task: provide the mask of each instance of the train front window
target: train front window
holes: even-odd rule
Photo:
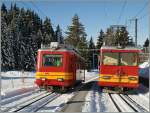
[[[121,53],[121,57],[120,60],[122,61],[120,61],[122,66],[137,66],[137,54],[135,53]]]
[[[103,53],[103,65],[118,65],[119,53],[115,53],[109,52],[111,53]]]
[[[62,55],[54,55],[50,54],[52,55],[48,54],[47,55],[43,55],[43,66],[56,66],[57,67],[62,66]]]

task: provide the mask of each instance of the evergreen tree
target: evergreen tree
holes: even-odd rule
[[[13,50],[13,39],[11,30],[9,26],[7,26],[5,21],[3,17],[2,18],[2,23],[1,28],[2,26],[2,32],[1,39],[2,39],[1,43],[2,57],[2,70],[10,70],[14,69],[15,63],[14,55]]]
[[[19,70],[23,70],[21,69],[28,70],[34,70],[35,68],[37,53],[38,49],[41,47],[41,43],[44,42],[49,45],[51,41],[55,41],[55,34],[51,24],[50,19],[46,18],[43,23],[39,16],[35,12],[30,9],[25,10],[24,8],[20,8],[15,4],[11,4],[10,10],[6,8],[5,4],[1,4],[1,19],[2,23],[1,28],[1,44],[2,58],[1,56],[2,63],[1,61],[2,70],[13,70],[11,69]],[[57,35],[58,37],[62,36],[59,29],[57,29]],[[63,38],[62,37],[61,42],[63,42]]]
[[[2,3],[1,10],[2,12],[6,14],[7,12],[7,11],[6,7],[4,3]]]
[[[76,13],[72,19],[72,25],[68,27],[68,31],[66,32],[67,36],[66,40],[65,38],[65,43],[68,44],[69,44],[75,47],[80,48],[82,48],[84,44],[81,43],[85,43],[86,37],[86,35],[84,27],[79,21],[79,18],[77,14]],[[87,48],[87,43],[86,46]],[[80,46],[81,44],[81,47]]]
[[[38,49],[41,48],[42,39],[43,39],[42,33],[40,29],[39,29],[37,33],[37,39]]]
[[[113,30],[110,28],[108,28],[104,37],[104,42],[103,40],[104,45],[111,46],[113,46],[115,42],[114,37]]]
[[[60,25],[57,25],[55,33],[55,41],[56,41],[62,44],[63,42],[63,38],[61,30],[59,26]]]
[[[129,42],[128,32],[125,27],[121,27],[120,29],[118,26],[117,30],[113,30],[113,28],[108,28],[104,39],[105,45],[112,46],[118,46],[116,45],[126,46],[130,43]]]
[[[118,28],[116,32],[115,36],[114,40],[115,38],[115,45],[119,45],[118,44],[122,46],[127,46],[127,45],[129,41],[128,33],[125,27],[121,27],[121,29]]]
[[[89,48],[88,54],[89,68],[91,69],[92,68],[96,68],[94,67],[95,65],[95,61],[92,60],[94,60],[93,57],[95,53],[95,49],[94,51],[95,47],[95,45],[93,41],[93,38],[91,36],[89,43],[88,50]]]
[[[18,35],[18,48],[17,46],[18,50],[17,48],[18,52],[17,55],[18,53],[18,69],[20,70],[24,69],[25,64],[24,63],[25,56],[26,48],[26,44],[24,40],[24,37],[23,37],[21,32],[19,32]]]
[[[147,38],[143,46],[144,47],[149,47],[149,39]]]
[[[96,45],[97,49],[100,49],[103,44],[104,33],[102,29],[101,30],[97,40],[97,47]]]
[[[43,44],[48,45],[46,44],[50,44],[50,42],[54,41],[54,31],[51,24],[50,19],[46,17],[46,18],[43,25]]]
[[[87,62],[88,57],[87,55],[88,53],[88,51],[85,51],[83,50],[88,48],[88,44],[86,38],[87,35],[86,35],[84,26],[80,23],[79,18],[77,14],[76,13],[72,19],[72,25],[70,26],[68,26],[68,31],[66,32],[67,36],[65,40],[65,44],[71,45],[76,48],[79,49],[80,52],[82,57],[84,57]]]

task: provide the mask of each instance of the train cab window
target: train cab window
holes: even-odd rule
[[[137,66],[137,60],[138,62],[137,54],[135,53],[121,53],[121,60],[120,58],[121,62],[121,65],[124,66]]]
[[[57,67],[62,66],[62,55],[54,55],[50,54],[52,55],[43,55],[43,66],[56,66]]]
[[[119,53],[113,53],[109,52],[111,53],[103,53],[103,65],[115,65],[113,66],[118,65]]]

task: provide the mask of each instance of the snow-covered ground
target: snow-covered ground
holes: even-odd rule
[[[12,91],[19,89],[26,88],[36,87],[34,83],[35,78],[34,75],[35,77],[35,72],[23,72],[25,73],[18,71],[10,71],[6,72],[1,72],[1,92],[3,96],[4,94],[4,93]]]
[[[4,97],[9,97],[25,93],[28,91],[30,91],[36,88],[37,88],[37,87],[34,82],[35,80],[35,72],[29,72],[13,71],[10,71],[6,72],[1,72],[1,96]],[[85,71],[85,82],[87,82],[98,77],[98,71],[96,70],[91,71],[93,72],[89,72]]]
[[[90,91],[88,93],[86,97],[85,98],[85,103],[83,107],[82,108],[82,112],[117,112],[117,110],[110,99],[109,97],[108,99],[108,94],[106,93],[101,93],[101,89],[96,85],[98,84],[94,84]]]
[[[99,73],[98,70],[94,69],[96,70],[91,70],[89,73],[86,69],[85,72],[85,83],[92,80],[93,78],[93,80],[99,77]]]
[[[37,93],[37,88],[36,88],[34,83],[35,77],[34,79],[35,73],[33,72],[24,72],[24,73],[16,71],[11,71],[9,72],[2,72],[2,78],[1,82],[2,82],[1,92],[2,102],[1,104],[4,104],[3,109],[5,109],[5,107],[9,107],[17,105],[20,105],[17,103],[20,103],[36,95],[40,94],[41,93]],[[52,112],[56,111],[60,111],[64,104],[66,104],[68,102],[70,98],[74,96],[75,92],[70,93],[63,94],[58,98],[55,99],[55,100],[48,104],[38,112],[46,112],[50,111]],[[98,78],[98,72],[95,70],[91,71],[93,72],[89,72],[85,71],[85,83],[95,79]]]
[[[1,78],[2,76],[1,83],[1,92],[3,96],[5,92],[8,92],[13,91],[18,89],[27,88],[36,87],[35,82],[34,84],[35,78],[35,72],[24,72],[24,73],[20,71],[10,71],[6,72],[1,72]],[[87,81],[93,78],[98,77],[98,71],[94,70],[91,72],[87,72],[87,69],[85,72],[85,82],[89,82]]]
[[[101,89],[95,84],[94,84],[90,91],[88,93],[86,97],[85,98],[85,103],[83,107],[82,108],[82,112],[118,112],[118,111],[115,105],[110,97],[108,93],[102,93]],[[149,92],[148,88],[144,87],[141,83],[139,89],[137,89],[134,91],[132,91],[137,93],[133,94],[127,95],[133,99],[131,100],[133,100],[141,106],[148,111],[149,111]],[[116,94],[117,95],[112,95],[114,99],[119,105],[123,111],[129,112],[133,112],[131,108],[129,110],[129,106]]]
[[[23,101],[39,94],[35,92],[37,88],[34,83],[35,77],[34,79],[35,73],[33,72],[23,72],[25,73],[14,71],[10,71],[12,72],[7,72],[3,73],[2,71],[2,78],[1,83],[2,81],[1,92],[2,92],[1,96],[3,100],[4,98],[3,103],[4,103],[8,106],[11,107],[13,102],[14,105],[17,104],[17,100],[19,102]],[[83,107],[82,108],[82,112],[116,112],[118,111],[116,107],[110,97],[108,93],[102,93],[100,87],[99,87],[96,82],[89,91],[86,97],[85,98],[85,103]],[[68,93],[60,95],[60,96],[49,103],[41,109],[40,108],[39,112],[46,112],[50,111],[51,112],[60,111],[62,108],[69,100],[71,98],[75,95],[75,92],[71,92],[73,93]],[[137,93],[128,96],[131,97],[131,98],[142,106],[147,110],[149,110],[149,89],[144,86],[141,84],[138,90],[133,91]],[[93,70],[90,72],[85,71],[85,83],[92,81],[99,77],[99,75],[98,70]],[[12,100],[12,103],[11,103],[7,105],[6,103],[9,103],[10,100]],[[23,77],[24,79],[24,80],[22,79]],[[34,93],[31,92],[34,91]],[[16,103],[15,101],[16,98]],[[122,104],[121,100],[120,101]],[[126,106],[125,109],[127,108]]]
[[[74,96],[74,93],[70,93],[68,94],[63,94],[50,103],[48,104],[38,111],[39,112],[53,112],[60,111],[62,108],[69,100],[71,98]]]

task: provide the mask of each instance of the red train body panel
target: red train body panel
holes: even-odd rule
[[[98,81],[99,86],[116,87],[136,88],[139,86],[138,68],[138,64],[139,58],[138,53],[141,52],[139,49],[133,48],[129,48],[121,49],[114,47],[102,47],[100,51],[101,56],[100,57],[101,62],[99,68],[99,75],[100,73],[99,79],[99,83]]]
[[[36,80],[35,82],[39,87],[44,86],[52,86],[67,87],[71,87],[75,85],[77,81],[80,81],[84,79],[84,73],[77,73],[80,72],[76,70],[80,70],[80,71],[84,69],[84,59],[81,57],[80,57],[78,53],[73,50],[69,50],[66,48],[60,48],[58,49],[54,49],[56,50],[50,49],[42,49],[38,50],[37,65],[36,70],[37,68],[36,76]],[[62,64],[58,66],[58,65],[49,66],[45,65],[48,61],[46,61],[47,58],[53,58],[53,62],[57,62],[60,61],[61,63]],[[43,63],[45,62],[45,64]],[[44,58],[45,56],[45,59]]]

